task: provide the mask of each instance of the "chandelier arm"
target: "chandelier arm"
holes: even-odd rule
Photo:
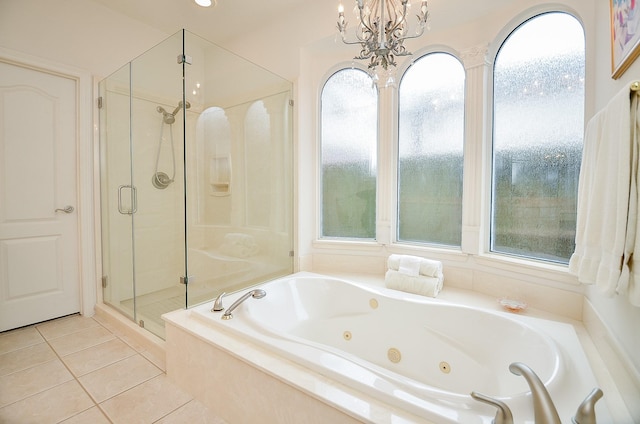
[[[360,22],[359,26],[363,27],[362,33],[368,32],[373,35],[375,31],[370,24],[365,20],[364,11],[364,5],[359,3],[358,3]],[[368,39],[362,38],[358,35],[358,31],[356,31],[356,37],[363,42],[367,40]]]
[[[402,31],[401,24],[406,23],[407,3],[406,1],[401,3],[403,8],[401,18],[399,21],[397,17],[398,15],[394,8],[394,11],[395,19],[393,20],[398,21],[386,32],[390,34],[391,34],[395,32],[400,29]]]
[[[363,39],[358,38],[358,41],[348,41],[346,38],[346,36],[342,35],[342,40],[344,44],[351,45],[359,44],[362,45],[365,40]],[[357,34],[356,37],[358,37]]]
[[[398,41],[403,41],[408,39],[412,39],[420,37],[424,32],[425,25],[420,25],[420,31],[418,32],[414,35],[410,36],[406,36],[398,39]]]

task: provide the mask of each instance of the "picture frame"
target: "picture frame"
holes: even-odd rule
[[[619,79],[640,54],[640,5],[637,0],[610,0],[611,38],[611,47],[612,79]]]

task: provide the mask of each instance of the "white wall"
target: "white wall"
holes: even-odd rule
[[[0,0],[0,46],[88,71],[98,78],[104,78],[132,59],[163,40],[169,35],[122,15],[91,1],[81,0]]]

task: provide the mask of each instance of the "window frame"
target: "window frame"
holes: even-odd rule
[[[377,124],[376,129],[377,135],[375,148],[377,172],[376,171],[375,208],[374,238],[366,238],[327,236],[323,236],[323,157],[322,152],[323,146],[322,129],[323,125],[322,118],[322,98],[325,86],[330,79],[339,72],[346,70],[360,70],[369,76],[369,72],[366,67],[352,62],[346,63],[343,62],[334,66],[324,74],[319,85],[317,95],[317,127],[316,174],[316,207],[315,232],[314,242],[326,247],[350,245],[359,246],[369,246],[378,244],[378,227],[377,223],[380,209],[379,204],[380,178],[379,177],[380,158],[381,120],[381,91],[376,85],[376,120]]]
[[[393,161],[393,200],[394,205],[392,217],[392,223],[393,243],[402,246],[411,246],[422,248],[434,249],[440,251],[448,251],[461,252],[463,243],[464,212],[465,204],[465,174],[466,162],[465,158],[467,139],[467,69],[459,53],[446,46],[436,45],[420,50],[413,54],[414,59],[406,66],[398,70],[398,85],[395,91],[395,98],[392,106],[391,113],[394,119],[394,131],[393,144],[394,148]],[[463,91],[463,108],[462,149],[462,175],[461,202],[462,214],[460,222],[460,234],[461,240],[460,245],[450,245],[433,242],[400,239],[400,199],[399,184],[400,156],[399,152],[400,146],[400,86],[404,78],[411,69],[414,63],[432,54],[444,54],[448,55],[459,63],[464,74]]]
[[[394,228],[397,228],[395,208],[398,203],[396,174],[397,153],[397,90],[379,90],[378,158],[390,158],[378,161],[376,241],[370,242],[346,239],[340,240],[328,240],[320,238],[320,223],[317,214],[320,210],[319,182],[320,120],[320,95],[327,78],[339,69],[353,67],[366,70],[361,63],[353,61],[332,62],[324,58],[328,70],[313,77],[314,87],[309,87],[315,96],[310,105],[315,119],[312,131],[315,135],[311,150],[314,155],[315,170],[302,173],[314,181],[315,206],[301,205],[298,210],[302,215],[297,219],[307,221],[300,234],[310,242],[311,249],[303,262],[309,266],[313,257],[313,269],[341,270],[346,263],[336,259],[346,254],[350,258],[348,263],[364,264],[372,270],[382,267],[381,257],[386,258],[390,253],[411,254],[439,259],[453,266],[451,275],[460,287],[470,287],[474,272],[479,271],[477,284],[485,285],[483,274],[487,272],[506,278],[534,282],[541,288],[548,286],[573,290],[579,283],[569,272],[567,265],[510,256],[490,251],[490,206],[492,190],[487,186],[491,180],[492,151],[486,144],[492,144],[493,103],[493,67],[499,48],[513,30],[532,17],[547,12],[564,12],[573,16],[585,29],[585,21],[580,12],[566,4],[541,4],[523,8],[508,17],[504,23],[495,23],[495,32],[475,44],[461,40],[462,44],[437,44],[427,40],[425,46],[412,48],[414,57],[437,51],[453,54],[461,61],[465,69],[465,117],[462,245],[460,250],[429,245],[409,245],[396,240]],[[585,123],[595,110],[591,76],[594,66],[592,60],[594,36],[585,32]],[[397,70],[398,76],[413,64],[411,59],[399,62]],[[305,227],[314,232],[307,233]]]
[[[482,210],[486,217],[482,222],[483,252],[482,256],[493,261],[501,260],[510,263],[530,264],[535,267],[541,267],[548,269],[563,270],[564,274],[568,272],[568,263],[539,258],[508,253],[509,252],[492,251],[493,209],[493,191],[494,149],[495,119],[494,115],[495,99],[494,93],[495,83],[495,64],[501,49],[505,43],[513,33],[532,19],[551,13],[563,13],[573,17],[581,27],[585,41],[584,53],[585,57],[585,77],[583,113],[583,133],[588,121],[588,102],[587,93],[588,53],[587,36],[584,22],[576,11],[562,5],[544,5],[530,9],[514,17],[499,33],[493,40],[488,49],[488,73],[486,81],[487,99],[485,112],[487,116],[486,120],[487,130],[485,134],[488,141],[485,147],[485,155],[487,165],[483,176],[486,189],[483,194],[486,207]]]

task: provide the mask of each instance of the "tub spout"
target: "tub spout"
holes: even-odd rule
[[[221,317],[224,321],[233,318],[232,312],[243,302],[250,297],[258,299],[263,298],[267,293],[263,290],[259,289],[255,289],[248,292],[234,302]]]
[[[223,292],[215,299],[214,304],[213,308],[212,306],[211,312],[219,312],[223,310],[224,310],[223,302],[223,298],[226,294],[227,293]]]
[[[574,417],[572,417],[572,424],[596,424],[595,404],[603,395],[602,390],[598,388],[594,388],[592,391],[579,406]]]
[[[517,362],[510,364],[509,369],[513,374],[523,376],[527,382],[531,390],[534,409],[534,416],[535,424],[561,424],[561,420],[550,396],[544,385],[540,379],[531,368],[523,363]]]
[[[478,401],[486,403],[496,407],[497,409],[495,417],[492,423],[495,424],[513,424],[513,418],[512,413],[508,406],[503,402],[474,391],[470,393],[471,397]]]

